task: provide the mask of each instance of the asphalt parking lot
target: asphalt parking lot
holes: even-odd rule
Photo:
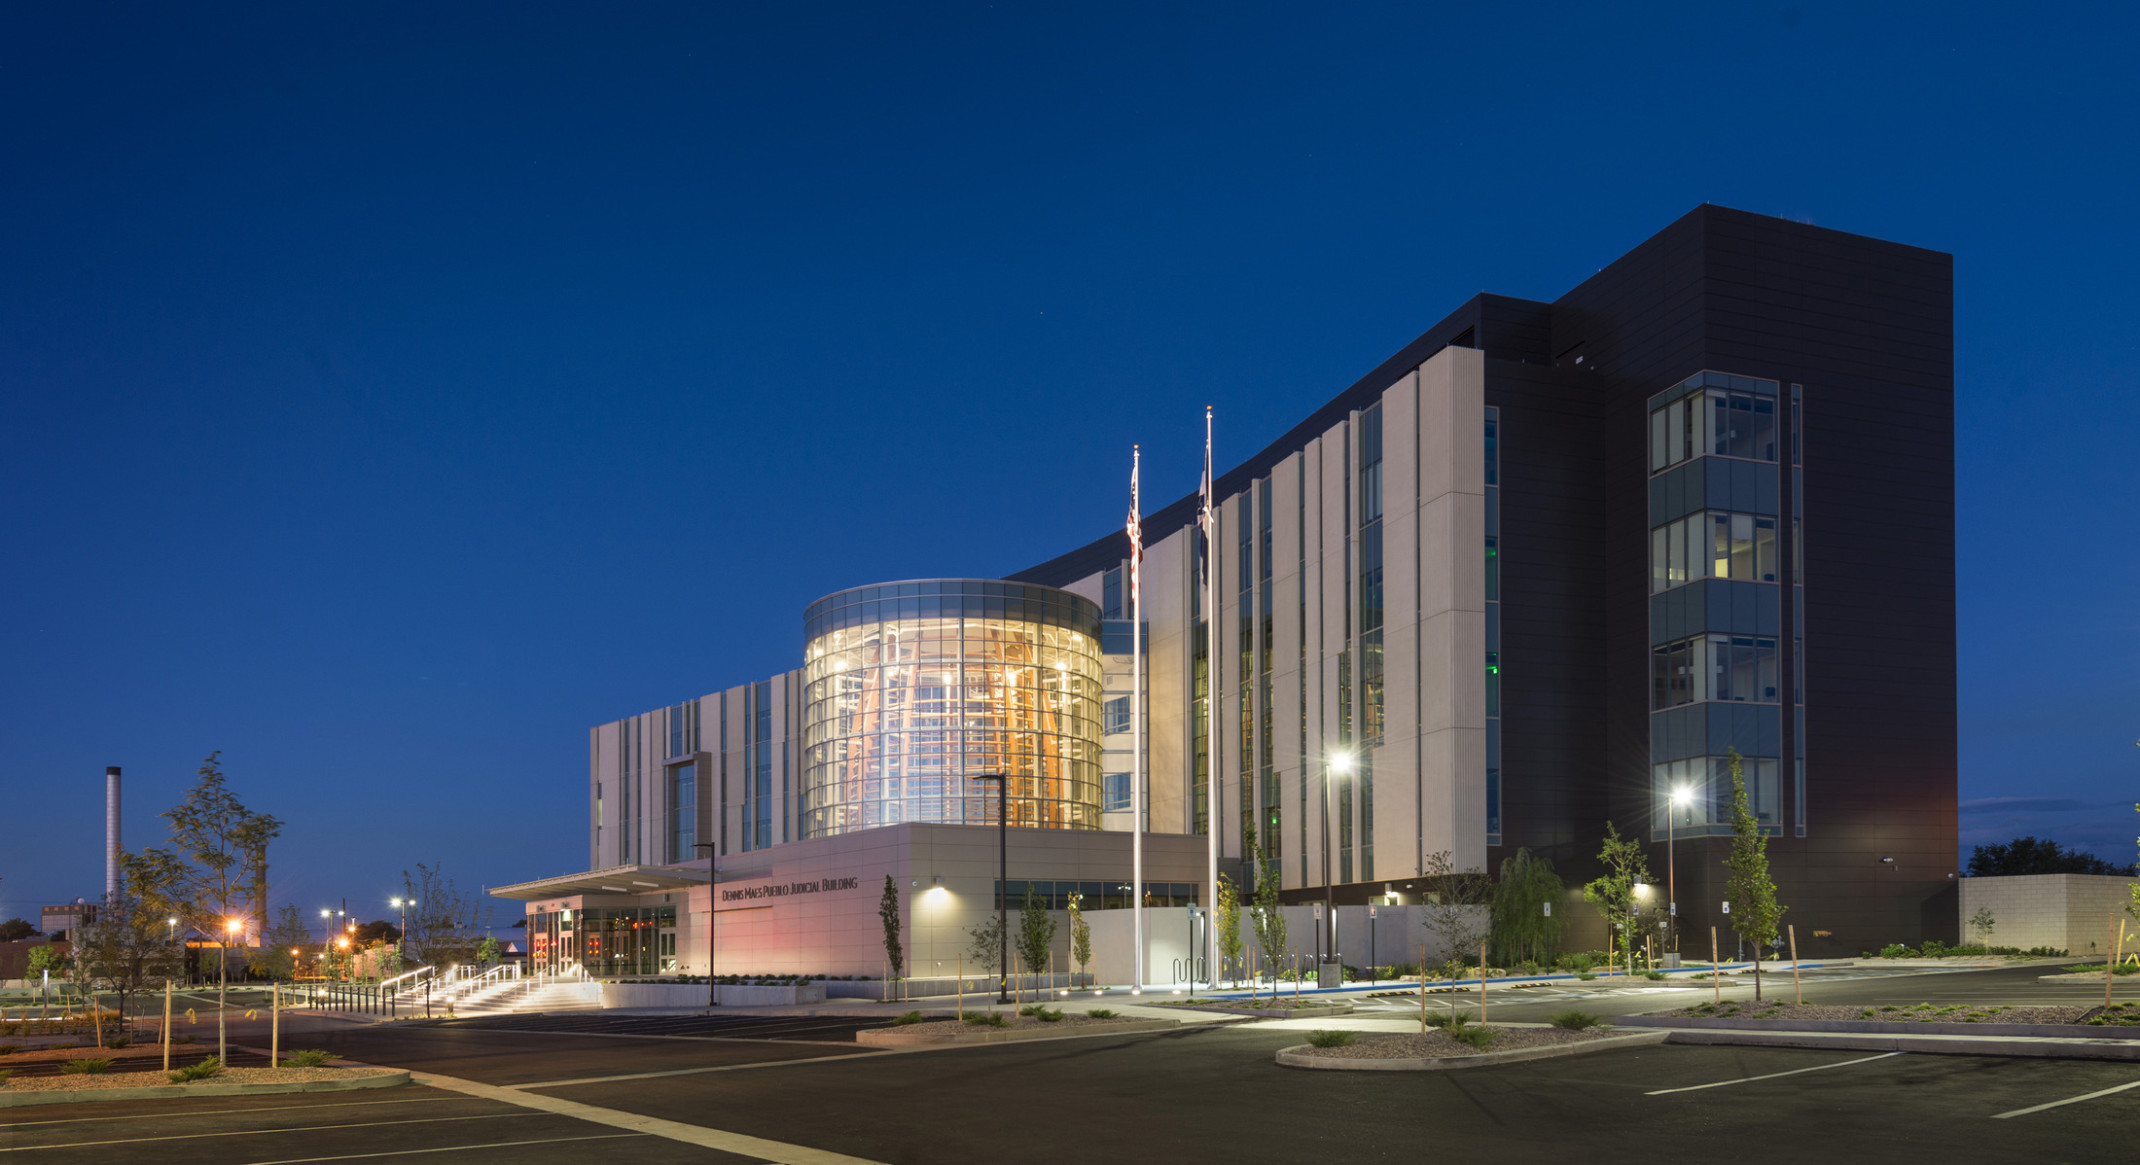
[[[359,1060],[408,1066],[432,1082],[372,1093],[0,1110],[0,1149],[9,1157],[52,1162],[121,1160],[153,1143],[155,1160],[233,1165],[454,1155],[458,1160],[550,1162],[621,1151],[672,1160],[1057,1163],[1121,1160],[1407,1160],[1456,1154],[1579,1154],[1585,1161],[1636,1161],[1689,1153],[1803,1155],[1847,1163],[1934,1154],[1952,1161],[2128,1162],[2140,1157],[2140,1066],[2116,1063],[1741,1047],[1655,1046],[1441,1073],[1319,1073],[1276,1068],[1271,1053],[1302,1038],[1301,1023],[1213,1025],[1175,1032],[919,1051],[871,1050],[842,1039],[778,1034],[807,1017],[728,1016],[591,1016],[537,1030],[506,1029],[503,1018],[430,1027],[386,1025],[304,1034],[299,1046],[326,1046]],[[2033,971],[1810,979],[1806,991],[1870,1003],[2084,997],[2059,985],[2036,985]],[[1637,989],[1613,1005],[1648,1010],[1671,1002]],[[1515,1005],[1495,1018],[1568,1005],[1559,997]]]

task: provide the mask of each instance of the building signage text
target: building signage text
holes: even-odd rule
[[[732,888],[723,887],[720,892],[720,902],[731,903],[855,889],[859,886],[859,878],[851,877],[825,878],[810,881],[770,882]]]

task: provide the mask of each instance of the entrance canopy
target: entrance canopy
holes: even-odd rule
[[[546,898],[593,894],[639,894],[686,889],[707,884],[711,880],[707,870],[670,866],[625,865],[581,873],[559,876],[489,889],[488,894],[496,897],[529,901]]]

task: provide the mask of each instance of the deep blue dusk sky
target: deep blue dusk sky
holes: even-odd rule
[[[384,913],[401,868],[437,860],[470,889],[583,868],[587,727],[796,665],[803,604],[828,590],[892,577],[1007,574],[1101,534],[1121,519],[1129,444],[1140,440],[1158,503],[1194,488],[1203,404],[1218,405],[1221,462],[1247,456],[1480,289],[1549,300],[1704,200],[1955,254],[1963,844],[2037,832],[2130,862],[2140,787],[2139,307],[2131,5],[1762,5],[1299,6],[349,5],[12,5],[0,11],[0,539],[0,729],[0,918],[101,889],[101,769],[126,766],[128,844],[152,842],[203,754],[221,748],[234,789],[290,824],[272,856],[281,899]]]

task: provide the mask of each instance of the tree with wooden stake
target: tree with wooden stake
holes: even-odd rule
[[[1036,978],[1049,966],[1053,940],[1057,932],[1057,924],[1046,906],[1038,896],[1035,888],[1030,882],[1025,889],[1018,929],[1015,939],[1016,949],[1029,973]],[[1036,989],[1036,1002],[1041,998]]]
[[[1422,874],[1426,882],[1423,927],[1435,940],[1442,959],[1441,970],[1452,982],[1460,977],[1464,962],[1488,938],[1491,928],[1492,886],[1483,872],[1475,867],[1459,871],[1449,850],[1427,854]]]
[[[1254,868],[1257,874],[1252,921],[1256,944],[1263,961],[1273,975],[1273,1000],[1277,999],[1280,970],[1287,954],[1287,930],[1279,898],[1279,879],[1272,874],[1266,849],[1251,827],[1247,832],[1246,845],[1254,857]]]
[[[991,912],[968,930],[969,945],[964,957],[973,959],[979,969],[1001,980],[1007,973],[1002,964],[1002,953],[1005,945],[1001,915]],[[1007,995],[1007,984],[999,994]]]
[[[1085,918],[1081,906],[1082,895],[1073,893],[1069,896],[1068,907],[1070,954],[1076,968],[1075,975],[1086,975],[1091,959],[1091,935],[1089,923]],[[1073,980],[1073,989],[1077,986]]]
[[[1635,922],[1639,907],[1635,887],[1652,882],[1641,844],[1634,837],[1622,837],[1612,822],[1607,821],[1607,834],[1598,856],[1607,873],[1584,886],[1583,896],[1606,920],[1610,942],[1617,944],[1632,974]]]
[[[1239,892],[1232,880],[1222,873],[1217,880],[1218,898],[1216,909],[1218,947],[1223,969],[1237,966],[1243,957],[1244,947],[1241,931],[1241,905]]]
[[[1740,755],[1735,747],[1728,752],[1733,791],[1732,808],[1733,840],[1724,863],[1729,872],[1727,882],[1732,903],[1731,924],[1737,935],[1753,944],[1756,1000],[1762,999],[1761,969],[1763,945],[1774,945],[1785,909],[1778,904],[1765,852],[1766,836],[1751,809]]]
[[[170,849],[146,848],[138,854],[119,857],[126,891],[149,914],[179,918],[181,929],[194,929],[225,944],[242,931],[244,921],[261,909],[259,868],[264,864],[267,843],[278,836],[283,823],[272,816],[251,811],[228,790],[217,753],[211,753],[196,772],[200,780],[180,804],[162,815],[168,820],[172,844]],[[228,1064],[226,1017],[227,973],[218,975],[218,1056]]]
[[[896,982],[904,977],[904,955],[901,936],[900,897],[893,878],[889,873],[885,877],[879,912],[883,928],[883,941],[889,976]]]

